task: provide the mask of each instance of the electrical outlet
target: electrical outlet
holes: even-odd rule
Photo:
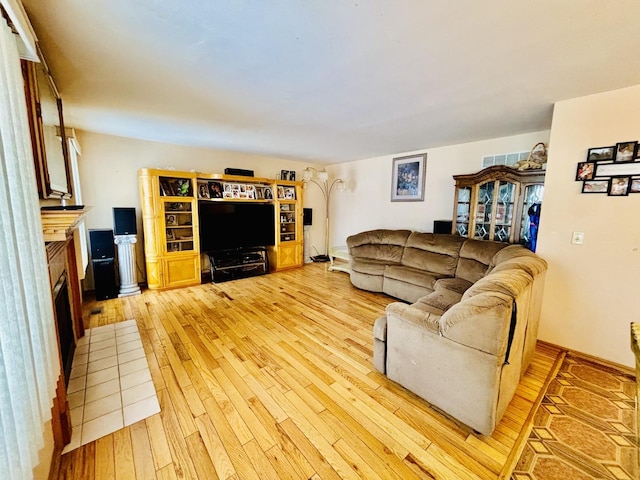
[[[584,242],[584,233],[582,232],[573,232],[572,237],[571,243],[577,245],[582,245]]]

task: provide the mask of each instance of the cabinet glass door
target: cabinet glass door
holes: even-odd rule
[[[544,191],[544,184],[534,184],[526,186],[524,190],[520,237],[521,243],[531,249],[535,248],[532,242],[533,239],[532,232],[535,236],[536,232],[535,229],[537,225],[534,226],[534,230],[531,229],[531,218],[538,218],[540,214],[539,209],[536,213],[535,209],[530,208],[536,204],[541,204]]]
[[[280,242],[296,241],[296,203],[280,203],[279,216],[280,214],[280,233]]]
[[[504,181],[500,181],[498,187],[498,194],[496,198],[495,219],[493,241],[510,242],[513,219],[514,203],[516,187],[514,183]]]
[[[469,221],[470,213],[471,187],[459,187],[457,193],[456,229],[458,234],[464,237],[469,237]]]
[[[494,203],[494,196],[495,182],[491,181],[480,185],[478,189],[478,193],[477,197],[474,224],[474,238],[480,240],[490,240],[491,232],[491,221]]]
[[[174,202],[164,201],[164,218],[166,238],[166,252],[194,251],[193,212],[193,204],[191,201],[187,202]]]

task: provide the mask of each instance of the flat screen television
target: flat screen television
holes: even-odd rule
[[[205,253],[217,251],[263,246],[271,246],[275,244],[275,212],[273,204],[240,202],[236,203],[230,202],[214,202],[206,201],[199,201],[198,208],[200,240],[200,250]]]

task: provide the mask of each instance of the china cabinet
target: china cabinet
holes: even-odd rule
[[[507,166],[492,166],[473,174],[454,175],[455,187],[453,222],[453,233],[466,237],[482,240],[491,240],[509,243],[521,243],[527,245],[530,241],[530,208],[537,204],[541,204],[544,190],[544,170],[519,171]]]

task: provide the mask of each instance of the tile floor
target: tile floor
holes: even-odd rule
[[[135,319],[85,330],[85,336],[77,342],[67,392],[72,424],[72,440],[63,450],[63,454],[159,412],[160,408]]]

